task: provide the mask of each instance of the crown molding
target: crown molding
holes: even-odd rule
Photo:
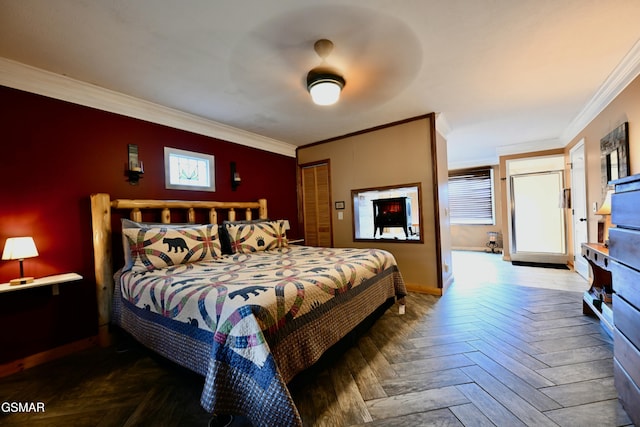
[[[280,141],[236,128],[191,114],[150,102],[57,74],[0,57],[0,85],[113,113],[175,128],[266,151],[291,157],[296,157],[296,146]]]
[[[493,166],[499,164],[499,160],[497,156],[488,157],[467,161],[457,162],[453,162],[448,164],[448,169],[451,170],[465,169],[477,167]]]
[[[640,74],[640,40],[638,40],[627,54],[602,84],[588,103],[574,119],[564,131],[561,139],[565,147],[574,138],[594,119]]]
[[[553,139],[530,141],[521,143],[504,145],[496,147],[496,153],[500,156],[534,152],[555,149],[559,149],[564,148],[565,144],[564,145],[560,139]]]

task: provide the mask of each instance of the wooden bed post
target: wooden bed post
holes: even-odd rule
[[[107,347],[111,342],[111,338],[109,332],[113,287],[112,247],[111,242],[111,213],[110,198],[108,194],[100,193],[91,195],[93,238],[96,287],[96,293],[98,313],[98,339],[100,346]]]
[[[265,199],[260,199],[258,200],[259,206],[259,218],[262,219],[266,219],[268,218],[267,205],[267,200]]]

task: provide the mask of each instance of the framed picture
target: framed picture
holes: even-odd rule
[[[335,209],[337,210],[341,210],[345,209],[345,202],[343,201],[339,201],[335,202]]]
[[[215,192],[215,169],[214,156],[206,154],[193,152],[169,147],[164,147],[165,174],[165,188],[170,189],[187,190],[206,191]]]
[[[601,159],[602,201],[605,198],[609,181],[612,181],[629,176],[629,161],[628,157],[629,149],[629,135],[628,122],[624,122],[600,140]]]

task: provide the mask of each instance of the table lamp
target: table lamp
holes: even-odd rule
[[[32,277],[24,277],[23,260],[26,258],[34,257],[39,255],[32,237],[13,237],[6,240],[2,256],[2,260],[19,260],[20,270],[20,278],[10,280],[10,285],[16,285],[30,283],[35,279]]]
[[[605,198],[602,204],[595,214],[604,216],[604,220],[603,241],[604,245],[608,247],[609,235],[609,229],[612,225],[611,220],[611,197],[613,193],[613,190],[608,190],[606,194]]]

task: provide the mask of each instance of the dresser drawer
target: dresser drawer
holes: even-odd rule
[[[615,327],[618,330],[634,345],[638,348],[640,348],[640,312],[617,294],[613,294],[613,315]]]
[[[640,198],[640,191],[630,191],[628,192],[617,192],[612,195],[612,207],[611,220],[614,225],[640,229],[640,215],[638,215],[637,205]]]
[[[640,426],[640,390],[638,387],[630,377],[625,369],[620,365],[618,361],[614,359],[613,367],[614,373],[614,380],[616,389],[623,407],[624,408],[634,424]]]
[[[637,308],[640,308],[640,272],[615,261],[610,262],[613,286],[614,291],[628,302]]]
[[[610,240],[609,247],[609,256],[617,261],[618,261],[636,269],[640,270],[640,232],[635,230],[631,230],[614,227],[609,229],[609,236]]]
[[[640,384],[640,369],[637,368],[640,366],[640,351],[623,335],[616,329],[614,331],[614,357],[626,371],[629,376],[636,384]]]

